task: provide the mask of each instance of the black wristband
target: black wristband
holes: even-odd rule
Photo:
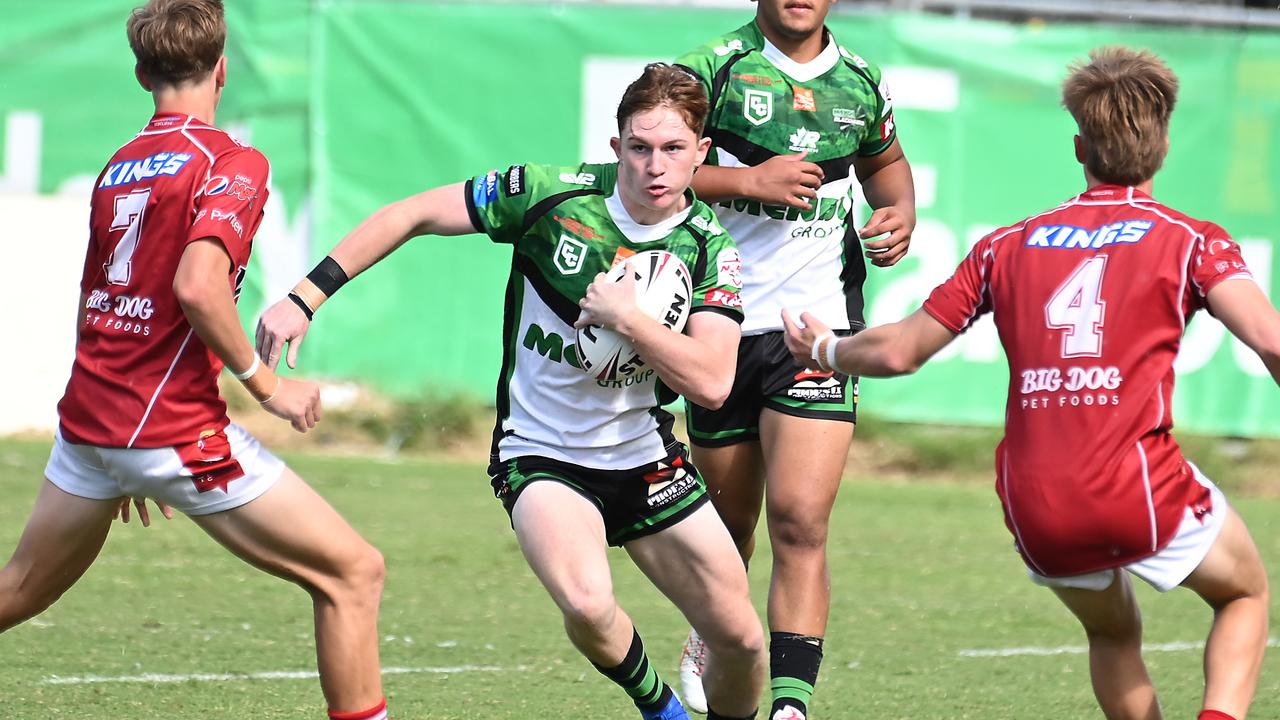
[[[349,281],[349,277],[339,264],[331,256],[327,256],[306,276],[327,298],[331,298],[345,283]]]
[[[314,311],[307,305],[303,299],[294,292],[290,292],[287,297],[297,305],[304,313],[309,321],[313,319]]]

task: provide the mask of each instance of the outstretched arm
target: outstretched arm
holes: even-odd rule
[[[825,371],[836,370],[847,374],[872,377],[890,377],[914,373],[929,359],[957,336],[921,308],[901,321],[867,329],[847,338],[836,338],[830,329],[808,312],[802,314],[798,325],[785,309],[782,313],[787,346],[797,361],[809,368]]]
[[[384,258],[412,237],[423,235],[455,236],[475,232],[467,210],[462,182],[422,192],[385,206],[372,214],[341,240],[321,263],[295,287],[294,292],[268,309],[260,318],[256,334],[257,351],[270,368],[276,369],[285,345],[289,345],[287,360],[289,367],[296,367],[297,354],[310,324],[311,317],[328,298],[345,283]]]
[[[1280,385],[1280,315],[1252,278],[1240,278],[1222,281],[1210,289],[1207,298],[1210,310],[1228,329],[1236,337],[1257,353],[1276,382]]]

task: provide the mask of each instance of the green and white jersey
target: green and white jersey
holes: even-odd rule
[[[736,247],[709,207],[688,192],[689,207],[658,225],[640,225],[632,219],[617,194],[617,163],[556,167],[520,165],[474,178],[466,183],[466,204],[474,227],[496,241],[514,246],[506,298],[502,370],[498,385],[493,460],[504,461],[521,456],[541,456],[596,469],[630,469],[667,457],[678,442],[671,431],[674,418],[660,408],[676,398],[651,368],[641,365],[625,381],[601,382],[581,370],[574,341],[579,302],[596,275],[638,251],[665,249],[680,258],[691,272],[694,291],[691,313],[715,311],[741,322],[741,264]]]
[[[720,202],[714,207],[722,224],[736,241],[744,259],[744,335],[781,330],[780,309],[809,310],[833,328],[845,329],[862,322],[862,283],[867,275],[852,214],[856,188],[851,166],[855,158],[875,155],[888,149],[896,136],[890,98],[879,69],[837,44],[829,33],[825,50],[810,63],[796,63],[765,38],[754,21],[676,60],[703,80],[712,104],[705,133],[714,143],[707,162],[728,167],[754,166],[776,155],[807,152],[805,159],[821,166],[825,174],[814,209],[804,211],[743,200]]]

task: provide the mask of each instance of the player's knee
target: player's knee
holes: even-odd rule
[[[371,545],[367,545],[355,560],[351,562],[347,569],[347,583],[353,587],[360,589],[364,594],[380,597],[385,580],[386,572],[385,560],[381,552]]]
[[[1112,644],[1140,645],[1143,625],[1140,611],[1133,605],[1126,605],[1108,613],[1080,619],[1086,633],[1091,642],[1104,642]]]
[[[703,636],[704,641],[712,654],[719,658],[741,664],[750,664],[762,657],[765,649],[765,642],[763,629],[757,619],[753,618],[754,622],[745,621],[729,628]]]
[[[17,585],[0,581],[0,632],[4,632],[38,615],[47,609],[59,598],[61,594],[34,593]]]
[[[578,588],[564,594],[558,601],[566,625],[572,631],[597,633],[602,632],[612,626],[617,614],[617,602],[609,589]]]
[[[773,512],[769,518],[769,530],[771,542],[775,552],[791,553],[822,552],[826,545],[828,534],[827,518],[816,518],[789,511]]]

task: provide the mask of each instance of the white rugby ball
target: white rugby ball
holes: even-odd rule
[[[627,259],[633,271],[636,284],[636,301],[641,310],[675,332],[682,332],[690,314],[692,298],[692,281],[689,269],[676,255],[664,250],[650,250],[637,253]],[[576,330],[577,355],[583,371],[601,381],[614,381],[625,380],[645,365],[628,339],[613,330],[596,325]],[[607,280],[616,281],[622,280],[625,264],[620,262],[606,274]]]

